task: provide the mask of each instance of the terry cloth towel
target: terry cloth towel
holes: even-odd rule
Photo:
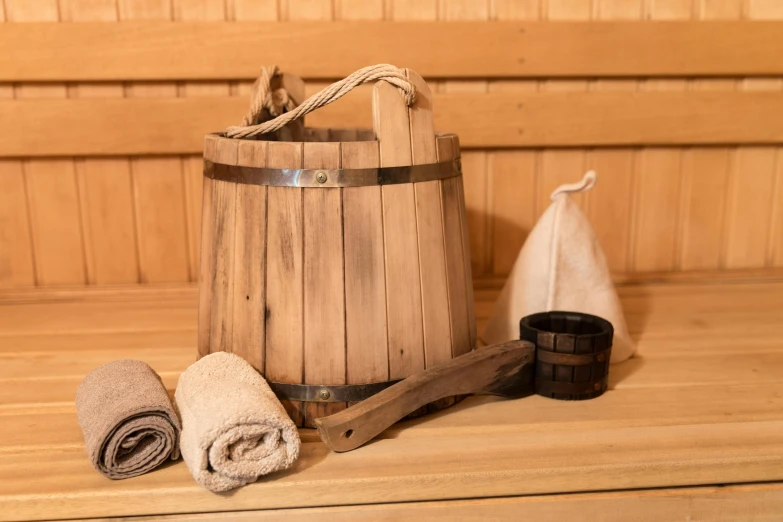
[[[519,322],[521,318],[531,314],[556,310],[580,312],[599,316],[611,322],[614,328],[614,339],[611,356],[611,363],[620,362],[632,356],[636,348],[628,332],[622,309],[601,247],[589,222],[568,194],[583,192],[593,187],[597,178],[593,171],[587,173],[581,183],[562,185],[551,194],[552,202],[530,233],[512,269],[481,338],[487,345],[520,338]]]
[[[90,372],[79,385],[76,397],[78,422],[83,432],[88,455],[95,469],[111,479],[125,479],[149,472],[170,458],[175,461],[179,456],[178,443],[180,423],[167,392],[158,375],[146,363],[135,360],[119,360],[104,365]]]
[[[192,365],[181,375],[175,394],[175,400],[182,417],[183,427],[181,446],[183,458],[196,481],[209,490],[217,492],[233,489],[255,481],[262,475],[289,468],[299,456],[300,441],[296,427],[265,380],[251,365],[236,355],[224,352],[217,352],[204,357]]]

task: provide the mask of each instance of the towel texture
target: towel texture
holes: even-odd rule
[[[183,428],[181,446],[183,458],[196,481],[207,489],[217,492],[233,489],[255,481],[262,475],[289,468],[298,457],[300,442],[296,427],[267,383],[253,367],[240,357],[226,352],[216,352],[205,357],[189,367],[180,377],[175,394],[175,399],[182,418]]]
[[[484,343],[493,344],[520,338],[519,322],[521,318],[535,313],[557,310],[575,311],[599,316],[609,321],[614,326],[614,341],[610,362],[616,363],[631,357],[637,349],[628,331],[622,308],[601,247],[589,221],[568,194],[589,190],[596,181],[596,174],[590,171],[581,183],[561,186],[552,193],[552,202],[528,236],[500,295],[481,338]]]
[[[170,458],[176,460],[179,456],[178,443],[180,423],[167,392],[158,375],[144,362],[133,360],[119,360],[104,365],[90,372],[81,383],[77,391],[76,402],[78,421],[83,432],[88,455],[95,469],[111,479],[122,479],[137,476],[152,470]]]

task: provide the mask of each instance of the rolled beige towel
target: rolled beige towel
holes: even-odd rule
[[[180,377],[175,394],[175,400],[182,418],[183,429],[181,441],[182,456],[196,481],[207,489],[217,492],[233,489],[255,481],[261,476],[290,467],[299,455],[300,441],[296,427],[285,412],[284,408],[261,375],[241,357],[225,352],[217,352],[203,358],[188,368]]]
[[[174,460],[179,457],[178,443],[180,423],[167,392],[158,375],[146,363],[135,360],[119,360],[104,365],[90,372],[79,385],[76,397],[76,403],[78,422],[83,432],[88,455],[95,469],[111,479],[125,479],[149,472],[170,458]]]

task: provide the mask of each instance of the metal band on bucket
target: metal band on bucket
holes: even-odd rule
[[[445,179],[461,175],[461,163],[459,158],[437,163],[407,166],[355,169],[280,169],[227,165],[204,160],[204,176],[212,179],[242,184],[277,186],[323,188],[375,186],[421,182]]]
[[[281,400],[312,402],[358,402],[366,399],[398,382],[398,380],[394,380],[365,384],[341,385],[319,385],[293,384],[268,381],[269,386]]]

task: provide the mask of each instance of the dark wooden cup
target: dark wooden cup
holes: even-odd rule
[[[595,398],[603,394],[607,387],[609,367],[613,335],[613,325],[608,321],[596,316],[576,312],[552,311],[527,316],[520,320],[520,339],[532,342],[536,347],[535,382],[535,393],[546,397],[563,400],[583,400]]]

